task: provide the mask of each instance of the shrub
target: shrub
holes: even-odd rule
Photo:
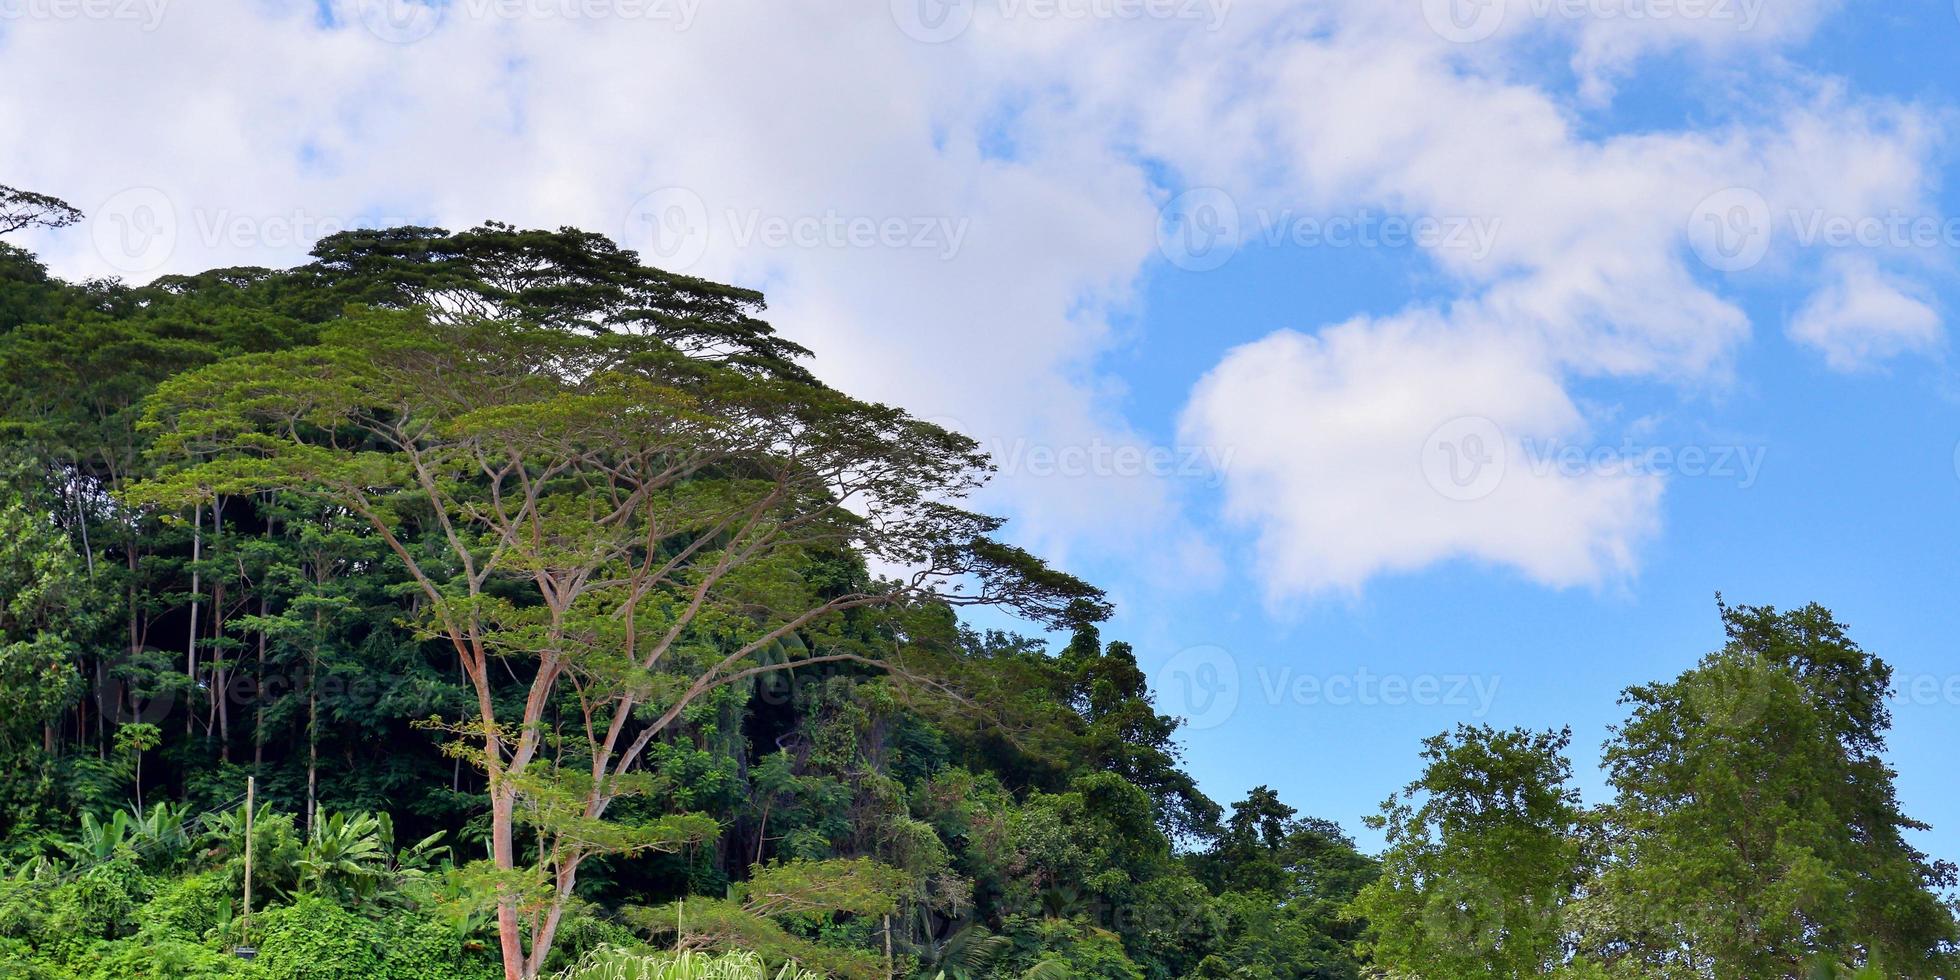
[[[266,980],[373,980],[385,976],[382,957],[377,951],[376,937],[368,921],[325,900],[308,896],[288,906],[271,909],[254,919],[254,938],[258,950],[254,971]]]
[[[80,975],[92,980],[206,980],[231,976],[238,963],[226,954],[197,944],[173,938],[143,935],[137,938],[103,946],[89,971]]]
[[[410,913],[392,914],[379,926],[386,980],[496,980],[503,975],[500,961],[488,952],[472,952],[465,950],[454,928],[444,923]]]
[[[227,877],[220,873],[206,873],[174,880],[163,887],[135,913],[144,933],[196,942],[205,940],[211,932],[230,921],[236,896]]]

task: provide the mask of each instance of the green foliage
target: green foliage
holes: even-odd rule
[[[865,858],[825,861],[799,859],[753,868],[750,879],[737,890],[747,908],[759,915],[791,915],[832,911],[865,916],[886,915],[896,911],[895,898],[910,885],[910,875],[902,869],[887,867]]]
[[[306,895],[290,905],[270,909],[254,919],[254,939],[258,952],[254,965],[268,977],[316,980],[362,980],[381,975],[383,959],[368,923],[358,915],[321,898]]]
[[[1784,971],[1815,957],[1835,957],[1903,976],[1942,976],[1955,967],[1950,951],[1960,938],[1952,913],[1934,891],[1955,885],[1952,867],[1933,864],[1905,841],[1906,832],[1923,827],[1901,813],[1881,752],[1890,720],[1883,701],[1892,676],[1888,665],[1860,649],[1826,610],[1815,606],[1788,612],[1748,607],[1722,609],[1730,642],[1673,682],[1639,686],[1625,693],[1633,714],[1606,749],[1607,770],[1619,797],[1603,811],[1605,864],[1588,913],[1618,940],[1597,955],[1669,974],[1708,965],[1726,974],[1755,975]]]
[[[600,236],[489,225],[460,233],[411,227],[333,236],[298,270],[224,269],[137,286],[62,283],[25,252],[0,250],[0,977],[501,977],[501,939],[515,939],[520,976],[595,969],[600,977],[795,969],[837,979],[1182,978],[1953,976],[1952,868],[1913,851],[1883,758],[1889,672],[1823,610],[1723,609],[1729,645],[1677,679],[1626,691],[1630,716],[1605,751],[1614,799],[1584,811],[1570,791],[1565,734],[1464,728],[1426,743],[1421,777],[1383,808],[1381,861],[1261,786],[1224,812],[1181,767],[1177,720],[1158,713],[1133,650],[1101,638],[1102,593],[997,540],[998,519],[960,509],[991,467],[970,439],[820,385],[765,322],[757,293],[653,270]],[[961,606],[1008,605],[1068,634],[1066,645],[961,626]],[[246,777],[256,778],[251,925],[244,918]],[[638,950],[636,935],[730,957]],[[0,189],[51,221],[59,204]]]
[[[608,947],[592,951],[575,966],[557,974],[557,980],[826,980],[822,974],[802,969],[793,964],[784,964],[774,973],[767,969],[759,955],[743,951],[712,955],[689,952],[671,953],[646,953]]]
[[[93,630],[93,598],[76,551],[45,509],[48,500],[31,485],[28,468],[11,462],[6,453],[0,453],[0,838],[33,827],[51,816],[44,813],[53,780],[52,762],[39,751],[53,726],[83,693],[80,674],[76,664],[77,642]]]
[[[1380,878],[1357,895],[1353,911],[1370,923],[1366,947],[1376,962],[1392,972],[1415,975],[1439,972],[1454,976],[1517,977],[1539,975],[1557,967],[1565,958],[1561,907],[1576,886],[1581,854],[1574,831],[1578,819],[1577,794],[1570,788],[1569,733],[1463,727],[1424,743],[1425,773],[1370,822],[1384,831],[1388,843]]]

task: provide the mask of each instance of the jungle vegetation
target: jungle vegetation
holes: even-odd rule
[[[1891,674],[1823,608],[1719,607],[1729,642],[1675,679],[1626,691],[1627,718],[1602,749],[1613,798],[1588,807],[1572,787],[1571,734],[1461,726],[1421,745],[1414,779],[1371,819],[1387,848],[1365,855],[1337,821],[1307,815],[1263,786],[1222,807],[1182,768],[1177,719],[1159,713],[1132,647],[1103,635],[1104,593],[1003,540],[1000,521],[965,505],[992,467],[972,439],[823,385],[807,352],[774,332],[756,292],[655,270],[600,235],[486,225],[460,233],[415,226],[337,234],[294,269],[225,268],[138,285],[57,279],[30,253],[0,242],[0,978],[920,977],[978,978],[1938,977],[1955,975],[1954,867],[1915,851],[1883,755]],[[54,199],[0,187],[0,232],[71,225],[79,214]],[[1030,635],[972,628],[962,611],[982,605],[1019,615]]]

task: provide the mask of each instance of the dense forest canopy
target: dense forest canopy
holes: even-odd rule
[[[1000,521],[962,506],[991,470],[972,440],[822,385],[806,351],[773,332],[757,293],[651,269],[601,236],[490,225],[460,233],[417,227],[336,234],[294,270],[223,269],[141,285],[60,281],[27,252],[0,243],[0,977],[598,977],[652,964],[762,976],[792,961],[813,977],[1351,978],[1953,976],[1955,869],[1915,851],[1883,758],[1890,672],[1823,609],[1720,608],[1729,642],[1676,679],[1627,690],[1628,718],[1603,749],[1613,799],[1589,806],[1573,790],[1570,733],[1460,727],[1421,746],[1420,774],[1373,818],[1387,850],[1366,856],[1336,821],[1307,815],[1263,786],[1225,808],[1198,789],[1130,645],[1103,636],[1103,593],[999,538]],[[0,187],[0,232],[72,224],[76,213],[53,199]],[[1047,640],[963,626],[959,610],[979,604],[1015,611]]]

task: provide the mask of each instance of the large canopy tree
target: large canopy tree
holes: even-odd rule
[[[1589,953],[1639,976],[1784,976],[1838,963],[1873,967],[1886,976],[1954,976],[1955,918],[1937,893],[1956,884],[1953,866],[1930,862],[1905,836],[1926,826],[1903,814],[1882,752],[1891,720],[1886,705],[1892,668],[1854,643],[1828,610],[1814,605],[1786,612],[1764,607],[1723,607],[1728,644],[1673,681],[1632,687],[1624,696],[1633,713],[1607,746],[1605,765],[1618,797],[1604,812],[1610,853],[1585,910],[1603,936]]]
[[[417,628],[451,647],[477,698],[471,717],[443,720],[488,775],[498,916],[507,976],[528,979],[542,971],[583,862],[596,855],[669,849],[713,834],[713,821],[678,814],[635,826],[606,818],[613,801],[647,788],[637,767],[650,745],[711,690],[802,665],[858,661],[924,680],[903,655],[903,614],[924,604],[1001,604],[1046,625],[1068,626],[1107,612],[1098,591],[991,537],[1000,521],[958,507],[991,469],[973,441],[887,407],[854,400],[781,366],[794,349],[722,315],[636,313],[645,330],[617,330],[619,314],[539,316],[552,290],[570,289],[575,310],[588,290],[530,280],[499,289],[496,303],[465,301],[476,285],[418,307],[356,310],[323,328],[317,345],[228,359],[166,381],[148,409],[165,472],[128,499],[178,509],[221,496],[276,490],[312,495],[369,523],[421,591]],[[899,655],[879,653],[840,628],[849,616],[888,615]],[[529,679],[522,701],[499,700],[491,672],[514,671]]]

